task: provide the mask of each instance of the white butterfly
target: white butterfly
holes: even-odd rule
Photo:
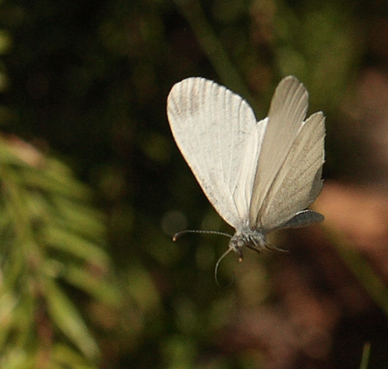
[[[203,78],[188,78],[174,85],[168,96],[167,111],[172,133],[179,148],[207,197],[221,217],[236,230],[229,243],[229,251],[234,250],[242,259],[242,248],[246,246],[260,253],[270,247],[266,239],[268,233],[278,228],[303,227],[324,220],[323,215],[310,210],[304,210],[314,201],[321,191],[323,184],[321,177],[324,154],[325,118],[322,112],[315,113],[305,120],[308,106],[308,93],[304,86],[293,76],[288,76],[279,83],[272,100],[267,118],[257,122],[252,109],[246,101],[226,88]]]

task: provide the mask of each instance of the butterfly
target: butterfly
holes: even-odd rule
[[[187,78],[172,87],[167,100],[167,114],[173,136],[180,150],[208,199],[220,216],[235,229],[235,234],[230,239],[228,252],[234,250],[242,261],[242,248],[247,247],[260,253],[271,247],[266,236],[274,230],[282,228],[297,228],[324,221],[323,214],[306,209],[318,196],[323,186],[322,169],[324,158],[325,117],[321,111],[306,118],[308,103],[308,91],[294,76],[288,76],[281,80],[274,93],[268,115],[264,120],[257,121],[252,109],[245,100],[225,87],[206,79],[198,77]]]

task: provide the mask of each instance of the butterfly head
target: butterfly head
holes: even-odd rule
[[[240,231],[237,231],[231,239],[229,243],[229,248],[236,252],[239,256],[239,260],[242,261],[243,256],[242,249],[245,246],[256,251],[256,252],[261,253],[265,252],[266,249],[270,248],[267,242],[265,234],[261,232],[256,230],[251,230],[248,226]]]

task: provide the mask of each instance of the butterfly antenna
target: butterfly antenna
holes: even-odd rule
[[[225,236],[229,238],[231,238],[233,237],[229,234],[222,232],[216,231],[198,230],[184,230],[177,233],[173,236],[173,241],[176,241],[178,238],[187,233],[191,233],[210,234],[216,234]]]
[[[214,275],[216,284],[220,287],[221,287],[221,284],[219,283],[218,276],[218,271],[220,263],[225,256],[234,249],[230,248],[218,259],[218,260],[215,267]],[[233,283],[235,279],[235,275],[233,273],[233,277],[232,281],[225,287],[228,287]]]

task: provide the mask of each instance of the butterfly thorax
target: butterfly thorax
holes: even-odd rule
[[[259,253],[263,253],[268,247],[265,234],[259,231],[250,229],[248,226],[240,231],[237,231],[231,239],[229,243],[229,248],[233,249],[239,256],[241,260],[243,256],[242,249],[245,246],[249,248],[254,250]]]

